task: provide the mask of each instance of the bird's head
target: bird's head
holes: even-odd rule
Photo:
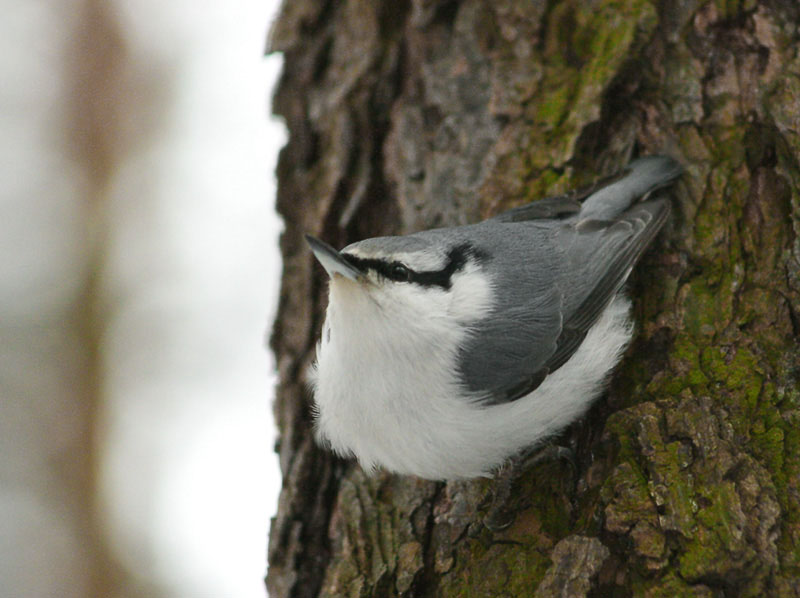
[[[485,304],[488,292],[488,279],[480,265],[487,257],[466,240],[429,232],[399,237],[380,237],[368,239],[349,245],[340,251],[309,235],[305,236],[316,258],[331,278],[331,297],[356,293],[368,298],[379,306],[409,318],[424,318],[434,315],[452,315],[457,318],[465,316],[470,319],[478,315],[474,311],[475,296],[479,294],[482,299],[479,303]]]

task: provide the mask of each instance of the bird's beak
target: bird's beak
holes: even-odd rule
[[[362,272],[343,258],[339,252],[329,245],[318,239],[306,233],[305,238],[315,256],[331,278],[333,278],[334,274],[339,274],[353,281],[359,281],[363,276]]]

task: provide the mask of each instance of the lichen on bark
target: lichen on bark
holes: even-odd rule
[[[284,487],[271,531],[268,584],[272,596],[720,596],[800,596],[800,181],[800,6],[789,0],[648,1],[644,0],[543,1],[411,0],[286,1],[272,36],[272,47],[285,53],[285,69],[274,104],[291,132],[278,164],[278,207],[287,222],[281,243],[285,266],[279,313],[272,337],[281,375],[276,404]],[[493,534],[483,524],[494,489],[493,480],[436,483],[382,473],[373,478],[314,446],[305,372],[311,360],[324,306],[324,284],[301,240],[306,231],[337,245],[370,236],[473,221],[506,208],[593,181],[639,154],[669,152],[686,166],[687,173],[675,191],[671,220],[628,283],[638,327],[634,343],[615,374],[606,397],[558,440],[577,447],[578,472],[560,462],[538,464],[517,483],[510,501],[517,518],[509,529]]]

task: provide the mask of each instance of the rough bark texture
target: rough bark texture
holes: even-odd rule
[[[276,110],[286,118],[291,138],[279,162],[279,209],[287,221],[282,243],[285,268],[280,310],[272,339],[281,377],[276,406],[285,486],[271,531],[268,584],[272,598],[324,596],[800,596],[800,240],[800,9],[794,0],[647,1],[637,0],[496,1],[294,0],[286,3],[272,35],[272,49],[285,52],[285,70],[276,98]],[[384,474],[370,479],[353,463],[339,461],[314,446],[305,371],[311,360],[324,309],[326,283],[301,238],[306,230],[338,246],[364,237],[474,221],[505,208],[584,184],[625,164],[633,155],[671,153],[688,167],[678,188],[671,222],[637,268],[629,284],[640,331],[604,398],[559,440],[576,445],[580,462],[576,481],[567,464],[543,463],[526,473],[513,494],[516,522],[503,533],[492,533],[482,525],[495,482],[488,480],[441,484]]]

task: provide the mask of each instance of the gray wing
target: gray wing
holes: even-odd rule
[[[624,283],[633,267],[663,225],[669,213],[669,205],[664,199],[643,203],[628,212],[626,216],[610,225],[603,234],[607,237],[607,247],[603,247],[601,251],[611,249],[615,255],[602,276],[596,281],[595,285],[581,303],[566,319],[555,350],[542,367],[542,379],[548,373],[556,370],[568,360],[582,342],[587,332],[594,324]]]
[[[487,403],[505,402],[518,397],[526,388],[538,386],[544,379],[541,375],[541,365],[556,352],[563,327],[563,293],[556,287],[552,287],[549,292],[543,293],[524,304],[495,311],[490,323],[485,322],[473,330],[474,335],[461,354],[460,365],[463,378],[470,390],[478,392],[487,398]]]
[[[587,219],[564,222],[554,221],[550,227],[540,227],[533,232],[539,237],[532,245],[534,249],[530,255],[519,255],[519,244],[509,244],[492,251],[495,260],[508,259],[515,267],[497,265],[492,269],[504,278],[495,286],[506,291],[499,296],[492,316],[480,322],[472,331],[472,336],[459,357],[461,374],[468,388],[485,396],[488,404],[508,402],[524,396],[536,388],[548,374],[556,370],[572,356],[600,315],[625,281],[635,263],[661,227],[670,210],[665,200],[655,200],[639,204],[612,221]],[[493,239],[514,238],[510,228],[505,233],[494,231]],[[523,224],[498,225],[509,227],[531,226]]]

